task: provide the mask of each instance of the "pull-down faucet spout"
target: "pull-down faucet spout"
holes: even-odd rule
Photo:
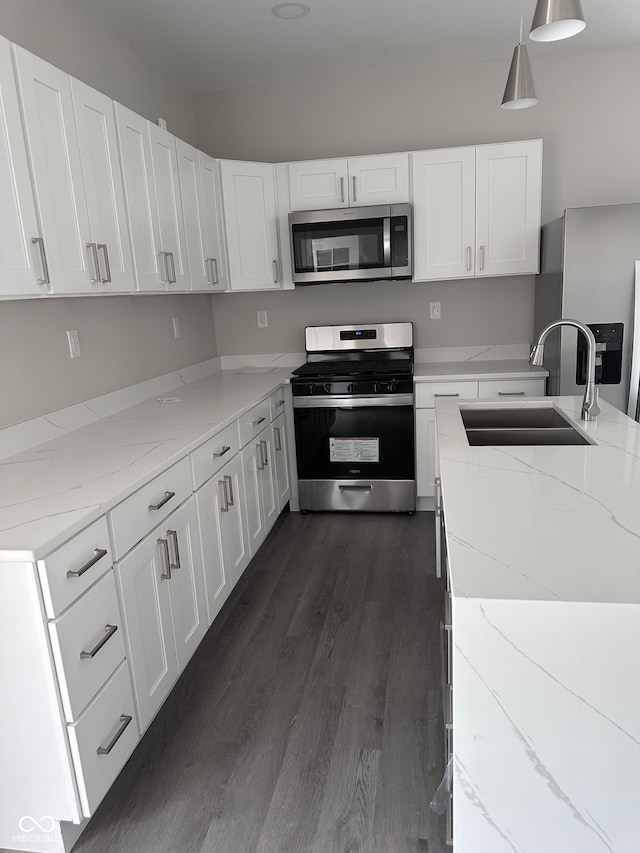
[[[565,325],[574,327],[584,334],[587,341],[587,376],[581,416],[584,421],[595,421],[600,413],[600,409],[598,405],[598,391],[595,381],[595,370],[596,342],[593,333],[586,325],[579,321],[571,319],[561,319],[549,324],[540,334],[537,344],[533,347],[529,360],[532,365],[543,366],[544,343],[550,331]]]

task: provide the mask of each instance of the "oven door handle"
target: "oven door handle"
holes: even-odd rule
[[[354,396],[323,395],[304,397],[293,397],[293,408],[348,408],[413,406],[414,400],[414,394],[388,394],[388,395]]]

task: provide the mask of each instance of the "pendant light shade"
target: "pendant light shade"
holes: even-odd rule
[[[586,26],[581,7],[580,0],[538,0],[531,27],[530,38],[535,41],[544,42],[562,40],[576,35],[582,31]]]
[[[522,109],[535,106],[539,101],[533,78],[526,45],[519,43],[515,48],[501,105],[503,109]]]

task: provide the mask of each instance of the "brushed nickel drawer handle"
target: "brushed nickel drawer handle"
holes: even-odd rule
[[[256,420],[251,422],[251,426],[255,426],[259,425],[266,420],[266,416],[261,416],[263,417],[260,417]]]
[[[175,563],[170,563],[170,567],[172,570],[181,568],[181,564],[180,557],[178,541],[177,531],[173,530],[167,530],[167,535],[171,540],[173,545],[175,556]]]
[[[352,189],[353,187],[352,199],[354,202],[357,201],[356,190],[356,177],[355,174],[352,178]]]
[[[121,724],[113,737],[106,746],[99,746],[97,749],[97,755],[108,755],[112,750],[117,742],[124,733],[127,727],[132,722],[132,716],[124,714],[119,717]]]
[[[66,574],[67,578],[80,577],[108,553],[106,549],[95,549],[93,557],[77,570],[69,570]]]
[[[176,493],[172,491],[165,491],[164,496],[157,504],[148,506],[148,511],[157,510],[161,508],[170,500],[174,497]]]
[[[276,406],[280,407],[285,405],[285,400],[283,399],[276,402]]]
[[[164,580],[172,580],[171,569],[171,564],[168,543],[168,539],[158,538],[156,544],[161,545],[164,562],[165,572],[160,573],[160,578]]]
[[[113,635],[118,630],[118,626],[106,624],[105,629],[105,634],[97,644],[89,651],[81,651],[80,656],[81,659],[90,659],[94,657]]]
[[[340,200],[341,204],[344,204],[345,200],[344,193],[344,177],[340,177]]]
[[[460,396],[459,392],[455,392],[457,393],[450,393],[446,394],[442,393],[434,393],[434,398],[458,397]]]
[[[500,391],[498,392],[498,396],[523,396],[525,395],[525,391],[521,390],[519,391],[514,391],[510,392]]]
[[[217,458],[221,457],[227,453],[231,448],[230,446],[225,446],[223,445],[219,451],[217,451],[213,452],[212,456]]]

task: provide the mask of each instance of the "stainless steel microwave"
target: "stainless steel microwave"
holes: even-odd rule
[[[361,281],[411,279],[412,273],[412,217],[410,204],[392,205],[295,212],[289,214],[289,222],[292,257],[292,281],[297,285]]]

